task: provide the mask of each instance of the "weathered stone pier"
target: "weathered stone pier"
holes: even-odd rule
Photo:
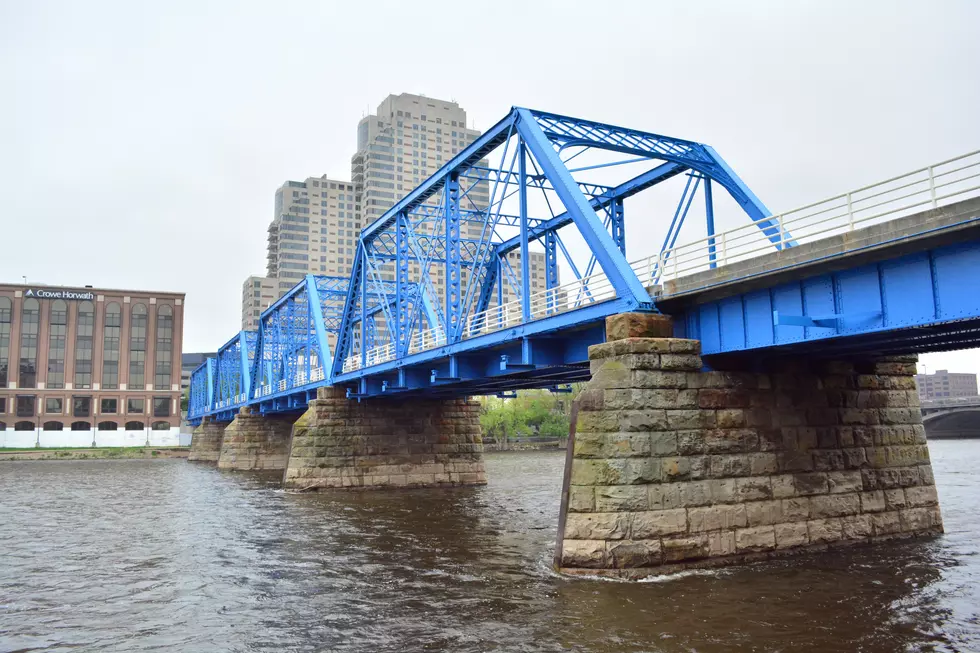
[[[570,468],[566,472],[567,501],[555,564],[564,572],[634,578],[686,568],[746,562],[795,552],[942,532],[942,524],[914,380],[915,357],[857,358],[850,360],[798,359],[760,371],[703,371],[699,341],[672,338],[669,317],[653,315],[620,315],[607,320],[607,342],[589,349],[593,377],[581,395]]]

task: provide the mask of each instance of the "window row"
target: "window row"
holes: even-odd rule
[[[19,421],[13,424],[14,431],[34,431],[37,427],[33,421]],[[49,421],[41,424],[41,429],[45,431],[62,431],[66,425],[61,422]],[[112,431],[119,430],[120,424],[113,421],[103,421],[97,423],[97,430],[104,431]],[[75,421],[70,424],[70,431],[87,431],[92,429],[92,424],[84,421]],[[122,425],[125,430],[145,430],[145,423],[141,421],[129,421]],[[166,421],[156,421],[151,424],[151,430],[169,430],[172,426]],[[0,421],[0,431],[6,430],[7,426],[5,422]]]
[[[14,414],[19,417],[33,417],[37,415],[38,404],[37,397],[33,395],[16,395],[14,403]],[[93,398],[89,396],[72,396],[71,401],[71,415],[75,417],[91,417],[93,413]],[[170,417],[172,413],[171,409],[172,397],[152,397],[152,417]],[[43,401],[43,414],[65,414],[64,397],[46,397]],[[118,397],[101,397],[99,401],[99,409],[98,414],[120,414],[121,410]],[[137,415],[143,415],[146,411],[146,399],[142,397],[128,397],[126,401],[126,414]],[[5,414],[8,410],[6,397],[0,397],[0,414]]]
[[[38,383],[38,348],[40,305],[36,298],[26,298],[22,309],[17,385],[21,388],[36,388]],[[49,315],[47,373],[44,386],[53,389],[65,388],[65,362],[68,333],[68,304],[63,300],[54,300]],[[78,389],[93,388],[93,345],[95,326],[95,309],[92,301],[84,301],[78,307],[74,349],[74,373],[73,386]],[[106,304],[103,329],[102,389],[119,389],[119,367],[122,331],[122,310],[117,302]],[[169,390],[171,386],[174,318],[172,306],[162,303],[157,309],[155,360],[152,373],[153,389]],[[148,317],[146,305],[136,302],[131,308],[130,321],[128,385],[132,388],[143,388],[146,383],[146,360]],[[0,297],[0,388],[9,387],[10,338],[12,315],[12,301],[6,297]]]

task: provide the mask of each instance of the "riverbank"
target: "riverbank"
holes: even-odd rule
[[[118,447],[114,448],[84,448],[62,449],[55,448],[49,449],[42,448],[22,449],[0,449],[0,461],[45,460],[101,460],[124,459],[164,459],[187,458],[189,451],[189,447],[162,448],[158,447]]]

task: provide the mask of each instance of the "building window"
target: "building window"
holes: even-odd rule
[[[153,417],[170,417],[170,405],[171,401],[169,397],[153,397]]]
[[[144,428],[144,423],[139,421],[130,421],[125,423],[125,429],[130,431],[143,430]]]
[[[110,390],[119,389],[119,359],[122,317],[119,305],[112,301],[106,307],[104,323],[103,364],[102,379],[102,388]]]
[[[92,409],[92,398],[89,396],[74,396],[72,399],[72,415],[75,417],[90,417]]]
[[[98,430],[103,431],[113,431],[118,430],[118,424],[113,421],[104,421],[98,423]]]
[[[9,347],[12,312],[11,308],[12,304],[10,299],[6,297],[0,297],[0,388],[6,388],[8,384]]]
[[[163,304],[158,307],[156,331],[156,357],[154,389],[159,390],[169,390],[171,386],[172,370],[171,366],[173,338],[173,311],[171,306]]]
[[[63,423],[59,421],[47,421],[49,422],[44,422],[42,427],[44,431],[62,431],[64,427]]]
[[[84,301],[79,304],[78,308],[76,334],[75,353],[74,387],[81,389],[92,388],[94,315],[94,305],[89,301]]]
[[[100,401],[100,414],[116,414],[118,411],[118,398],[102,398]]]
[[[128,387],[134,390],[143,390],[145,385],[145,361],[146,347],[147,313],[145,305],[138,303],[133,305],[131,312],[130,339],[130,355]]]
[[[83,421],[76,421],[71,423],[71,431],[86,431],[91,430],[91,424],[87,422]]]
[[[21,388],[37,388],[37,359],[38,339],[39,305],[38,301],[32,297],[24,300],[21,325],[19,379],[18,383]]]
[[[15,423],[14,430],[17,431],[31,431],[35,429],[34,423],[29,421],[20,421]]]
[[[6,398],[4,397],[0,397],[0,414],[5,414],[6,412]]]
[[[36,397],[32,395],[30,396],[22,396],[20,395],[16,397],[16,416],[21,417],[34,417],[36,414]]]
[[[63,414],[63,399],[59,397],[49,397],[45,399],[44,413],[48,414]]]
[[[62,300],[55,300],[51,305],[49,320],[49,348],[46,381],[46,388],[60,389],[65,387],[65,357],[68,315],[68,307],[66,302]]]
[[[127,398],[127,414],[145,414],[145,402],[144,398]]]
[[[152,423],[151,429],[159,431],[164,430],[170,430],[170,423],[163,421],[157,421]]]

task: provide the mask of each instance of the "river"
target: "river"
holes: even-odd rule
[[[563,578],[551,572],[563,453],[499,453],[486,456],[489,485],[483,488],[291,495],[278,490],[274,479],[179,461],[68,461],[0,463],[0,651],[623,651],[980,651],[980,441],[937,441],[930,444],[946,529],[945,536],[930,541],[893,543],[714,571],[684,573],[645,583]]]

